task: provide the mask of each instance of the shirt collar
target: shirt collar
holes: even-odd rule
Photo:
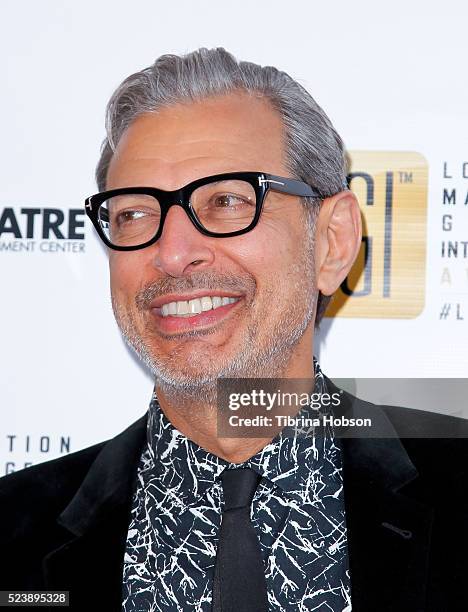
[[[280,487],[287,496],[301,503],[310,496],[310,488],[320,486],[320,472],[324,462],[330,462],[334,468],[338,467],[340,447],[330,431],[326,437],[314,435],[314,430],[292,436],[283,429],[271,442],[252,457],[241,464],[231,463],[202,448],[174,427],[162,410],[154,389],[150,405],[147,432],[147,451],[150,457],[148,469],[160,479],[162,485],[170,494],[176,490],[180,507],[187,507],[196,505],[198,501],[215,483],[223,470],[244,467],[252,468],[269,482]],[[324,393],[327,389],[324,376],[316,359],[314,358],[315,383],[314,392]],[[317,411],[312,416],[309,405],[300,410],[300,415],[317,417]],[[174,474],[177,474],[178,486],[174,486]]]

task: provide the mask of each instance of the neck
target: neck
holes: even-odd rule
[[[282,428],[272,429],[272,435],[266,438],[222,438],[217,436],[217,424],[218,412],[214,389],[214,394],[207,393],[208,400],[200,401],[200,392],[196,396],[177,390],[169,390],[156,385],[156,391],[161,408],[167,418],[177,430],[204,449],[232,463],[241,463],[253,456],[268,444]],[[290,360],[284,370],[274,377],[283,378],[314,379],[313,352],[313,330],[308,329],[292,352]],[[294,410],[291,415],[298,411]]]

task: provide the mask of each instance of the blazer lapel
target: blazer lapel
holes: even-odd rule
[[[352,592],[352,612],[370,611],[389,612],[417,612],[425,610],[428,557],[433,516],[433,509],[410,497],[408,485],[417,483],[418,473],[388,417],[380,407],[342,393],[342,402],[335,416],[345,416],[349,418],[372,418],[372,428],[367,437],[356,437],[356,431],[349,427],[338,427],[334,433],[340,438],[343,451],[343,482],[348,539],[348,550]],[[327,379],[332,391],[338,389]]]
[[[109,515],[108,520],[100,524],[96,524],[83,534],[71,538],[60,547],[47,555],[43,563],[46,588],[53,590],[69,590],[70,606],[71,610],[105,610],[111,612],[121,612],[121,600],[123,561],[128,524],[127,513],[120,508]]]
[[[133,486],[139,459],[146,432],[146,414],[121,434],[107,443],[100,452],[73,499],[57,519],[63,530],[64,537],[61,545],[48,553],[42,561],[46,588],[53,590],[68,590],[70,594],[70,609],[75,610],[99,609],[114,612],[121,611],[122,573]]]
[[[428,555],[433,514],[433,510],[403,495],[404,485],[391,488],[379,484],[371,475],[372,470],[362,470],[354,464],[355,453],[365,452],[358,440],[348,439],[343,441],[344,455],[344,490],[348,540],[348,549],[351,577],[353,610],[416,612],[425,610]],[[388,464],[384,457],[386,443],[399,442],[398,440],[380,440],[382,455],[381,460]]]

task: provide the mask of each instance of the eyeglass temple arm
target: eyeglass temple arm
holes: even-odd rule
[[[309,185],[299,180],[280,177],[273,175],[265,174],[263,179],[258,179],[262,183],[266,183],[274,190],[283,193],[305,197],[321,197],[320,193]]]
[[[316,197],[322,199],[324,197],[320,192],[304,182],[294,179],[292,179],[266,174],[264,179],[259,179],[261,183],[268,183],[273,190],[284,193],[305,197]],[[342,189],[344,190],[349,189],[347,182],[343,182]]]

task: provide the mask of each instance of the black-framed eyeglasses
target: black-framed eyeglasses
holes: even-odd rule
[[[87,198],[85,204],[86,212],[104,243],[110,248],[121,251],[137,250],[154,244],[161,236],[167,214],[171,206],[178,205],[184,209],[195,227],[203,234],[212,237],[229,237],[243,234],[253,229],[259,220],[266,194],[271,190],[287,194],[305,197],[321,197],[317,191],[303,181],[257,172],[236,172],[209,176],[196,180],[181,188],[173,191],[167,191],[151,187],[128,187],[101,192]]]

